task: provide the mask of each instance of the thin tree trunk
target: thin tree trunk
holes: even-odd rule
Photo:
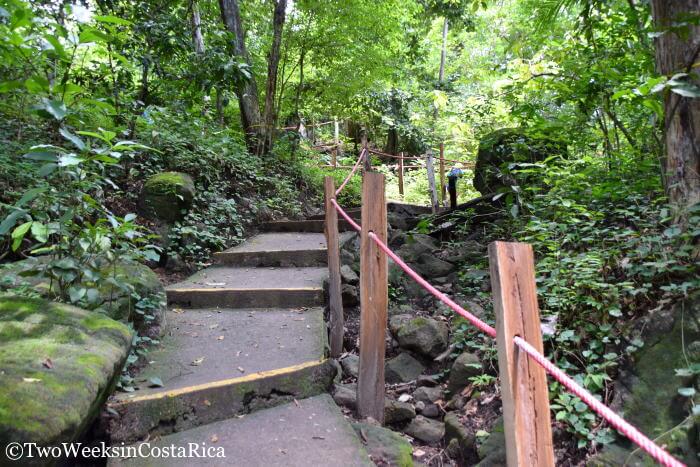
[[[669,90],[665,97],[665,153],[663,168],[669,200],[681,210],[700,201],[700,98],[685,97]],[[700,67],[694,66],[700,59],[700,26],[688,26],[688,30],[681,34],[676,31],[669,30],[675,21],[680,22],[685,18],[700,13],[700,0],[652,0],[652,14],[655,26],[663,32],[655,39],[657,72],[670,77],[679,73],[688,73],[687,81],[700,86]],[[681,213],[680,218],[686,217]]]
[[[264,140],[257,85],[255,80],[252,76],[251,79],[238,83],[235,90],[238,99],[242,126],[245,132],[248,149],[252,152],[256,152],[260,141]],[[234,55],[246,63],[251,64],[245,45],[244,36],[239,9],[238,0],[219,0],[222,19],[228,31],[232,33],[233,37],[232,43]]]
[[[193,41],[195,52],[199,56],[204,55],[205,51],[205,46],[201,28],[201,18],[199,8],[196,0],[190,0],[191,17],[192,29]]]
[[[275,96],[277,85],[278,69],[282,36],[285,20],[287,0],[277,0],[276,3],[273,16],[273,39],[268,59],[268,72],[266,90],[264,115],[265,127],[265,135],[264,144],[259,147],[259,154],[269,151],[272,147],[273,140],[275,129],[276,111],[275,106]]]

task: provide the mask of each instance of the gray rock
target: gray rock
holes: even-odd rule
[[[341,406],[352,409],[356,409],[357,403],[357,390],[356,385],[347,385],[335,384],[334,389],[333,398],[336,403]]]
[[[342,282],[352,285],[357,285],[359,282],[359,276],[353,271],[351,267],[345,264],[341,266],[340,270],[341,278]]]
[[[414,234],[412,235],[407,235],[404,244],[398,249],[398,255],[406,261],[409,262],[416,262],[422,254],[429,254],[439,248],[439,242],[435,239],[427,235],[421,234]]]
[[[403,321],[398,324],[400,320],[393,321],[392,330],[401,347],[429,357],[434,358],[447,348],[448,338],[448,326],[444,323],[431,318],[417,317],[407,321]]]
[[[360,301],[359,292],[359,288],[348,284],[343,284],[341,290],[342,301],[344,306],[354,306],[359,305]]]
[[[421,413],[422,411],[426,406],[425,402],[421,401],[417,401],[415,404],[415,409],[417,413]]]
[[[385,377],[387,382],[393,384],[411,381],[416,379],[425,369],[423,364],[408,354],[404,352],[386,362],[385,367]]]
[[[502,418],[501,416],[494,426],[487,439],[478,447],[477,451],[479,458],[481,461],[478,465],[482,467],[493,466],[506,466],[506,454],[505,437]]]
[[[457,439],[450,439],[445,450],[448,457],[452,459],[458,460],[462,458],[462,453],[461,448]]]
[[[342,368],[343,374],[347,377],[351,376],[357,378],[359,371],[359,356],[351,354],[340,360],[340,364]]]
[[[438,258],[430,253],[424,253],[419,256],[417,263],[417,268],[422,275],[426,278],[433,278],[446,276],[455,269],[455,265],[451,263]]]
[[[469,433],[459,419],[456,413],[450,412],[444,417],[445,429],[445,441],[450,442],[455,440],[458,442],[460,459],[467,456],[469,452],[473,450],[475,446],[475,436]]]
[[[439,408],[436,404],[426,404],[424,408],[421,413],[423,416],[431,418],[439,418],[441,414],[441,412]]]
[[[445,425],[441,422],[427,418],[421,415],[417,415],[405,429],[404,432],[409,435],[426,443],[437,443],[442,439],[445,433]]]
[[[413,466],[412,453],[412,448],[409,442],[399,434],[388,429],[368,423],[353,423],[353,427],[359,438],[366,441],[365,447],[372,459],[377,465],[404,466]]]
[[[438,387],[420,387],[415,390],[413,394],[414,400],[423,402],[427,405],[435,402],[444,398],[444,392]]]
[[[385,417],[385,423],[390,424],[396,424],[405,422],[415,418],[416,412],[414,408],[411,404],[389,399],[387,399],[385,403],[384,415]]]
[[[437,375],[421,375],[416,381],[416,386],[419,387],[434,387],[438,385]]]
[[[469,384],[469,378],[482,374],[483,368],[480,360],[477,355],[467,352],[463,352],[454,362],[451,369],[447,388],[450,393],[455,394],[459,392]]]

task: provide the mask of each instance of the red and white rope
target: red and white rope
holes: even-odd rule
[[[521,337],[517,336],[513,339],[515,344],[543,368],[556,380],[578,397],[602,418],[637,445],[663,466],[672,467],[681,467],[685,465],[676,459],[633,426],[601,402],[592,394],[576,382]],[[369,232],[367,236],[410,277],[455,312],[465,318],[477,328],[492,338],[496,338],[496,330],[491,326],[478,318],[453,301],[445,294],[438,290],[423,278],[395,253],[373,232]],[[361,233],[361,226],[354,221],[339,205],[333,198],[331,202],[340,215],[357,231]],[[343,188],[356,169],[350,175],[336,192],[336,196]],[[358,159],[357,168],[364,154],[364,150]]]
[[[335,196],[337,197],[352,177],[359,167],[361,162],[366,155],[366,150],[367,149],[363,148],[356,162],[351,171],[343,182],[335,192]]]

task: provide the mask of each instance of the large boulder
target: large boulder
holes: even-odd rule
[[[697,454],[700,450],[700,422],[689,415],[692,408],[690,399],[679,394],[679,387],[697,388],[698,378],[690,368],[700,366],[700,292],[697,292],[688,299],[668,308],[656,311],[636,325],[643,330],[644,347],[635,354],[635,362],[632,368],[622,372],[616,384],[616,397],[613,408],[621,412],[625,419],[660,445],[665,445],[668,451],[688,465],[700,465]],[[614,465],[621,459],[626,459],[637,448],[624,439],[619,439],[615,445],[607,446],[600,455],[590,461],[590,465]],[[632,458],[636,462],[644,456],[635,454]]]
[[[477,451],[480,461],[477,465],[481,467],[502,466],[506,466],[506,444],[503,420],[501,416],[495,423],[487,439],[478,447]]]
[[[195,196],[195,188],[193,180],[189,175],[178,172],[164,172],[152,176],[145,182],[141,195],[141,207],[144,214],[154,219],[170,223],[180,220],[191,206]]]
[[[131,322],[137,330],[151,337],[157,337],[163,333],[166,307],[165,290],[157,275],[147,266],[133,261],[123,260],[112,265],[104,264],[101,275],[114,279],[113,284],[103,280],[97,287],[97,293],[88,308],[99,310],[111,318],[124,322]],[[0,292],[26,287],[46,298],[50,299],[56,297],[57,291],[51,288],[51,280],[41,273],[51,259],[48,255],[7,264],[0,268]],[[88,288],[93,284],[85,284]]]
[[[409,424],[404,430],[405,433],[428,444],[436,443],[442,439],[445,433],[445,425],[441,422],[418,415]]]
[[[376,465],[386,465],[400,467],[411,467],[414,465],[412,457],[412,448],[409,442],[399,434],[391,430],[367,423],[353,423],[353,427],[357,434],[366,444],[366,449],[369,455]]]
[[[392,332],[401,347],[405,349],[414,351],[425,356],[433,358],[437,356],[446,349],[448,342],[448,327],[444,322],[438,321],[431,318],[419,317],[407,319],[405,315],[397,315],[390,320],[390,327]]]
[[[130,350],[133,335],[127,326],[102,314],[40,299],[33,299],[2,294],[0,298],[0,386],[0,446],[13,442],[35,442],[41,446],[49,446],[78,439],[98,413],[107,396],[111,393]]]
[[[521,184],[523,180],[515,180],[509,168],[512,164],[523,163],[536,163],[554,155],[565,155],[567,146],[562,142],[541,135],[527,134],[524,130],[515,128],[504,128],[487,135],[481,139],[479,146],[473,181],[474,187],[484,195],[497,192],[503,187]]]
[[[452,440],[457,440],[457,444],[459,448],[457,453],[459,458],[465,459],[475,447],[475,436],[466,429],[455,412],[450,412],[444,417],[445,429],[445,439],[448,444]]]

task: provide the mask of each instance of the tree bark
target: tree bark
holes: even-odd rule
[[[264,114],[265,128],[265,137],[263,143],[258,149],[260,154],[267,152],[272,148],[275,129],[276,116],[275,101],[275,97],[277,85],[278,69],[282,36],[285,20],[287,0],[276,0],[273,18],[273,39],[268,58],[268,72],[266,90]]]
[[[684,217],[682,213],[684,209],[700,201],[700,98],[685,97],[669,90],[664,98],[665,116],[665,155],[662,166],[666,189],[670,202],[680,209],[680,218]],[[687,82],[700,86],[700,68],[694,65],[700,61],[700,27],[688,25],[687,30],[679,34],[674,23],[684,23],[683,17],[700,14],[700,0],[652,0],[652,14],[655,25],[662,33],[655,41],[657,72],[670,77],[679,73],[688,73]],[[674,30],[669,29],[674,25]]]
[[[245,132],[248,149],[252,152],[257,152],[259,142],[264,140],[257,85],[255,80],[253,76],[250,80],[241,81],[236,85],[235,92],[238,99],[242,126]],[[242,26],[238,0],[219,0],[220,9],[223,22],[227,29],[233,36],[232,44],[234,55],[250,65],[250,59],[245,44],[245,36]]]
[[[205,53],[205,46],[201,28],[201,18],[199,8],[196,0],[190,0],[191,17],[192,29],[193,41],[195,52],[199,57]]]

